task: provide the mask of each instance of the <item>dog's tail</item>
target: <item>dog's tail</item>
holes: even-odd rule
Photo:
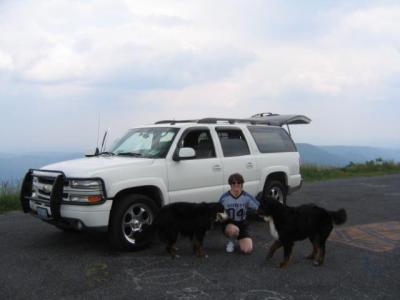
[[[347,218],[347,214],[345,210],[343,208],[336,211],[330,211],[328,212],[330,215],[335,225],[340,225],[346,222]]]

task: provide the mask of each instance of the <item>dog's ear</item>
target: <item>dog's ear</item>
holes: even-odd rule
[[[271,214],[271,210],[272,212],[276,206],[276,202],[278,202],[278,201],[269,196],[266,196],[260,204],[260,208],[259,209],[261,213],[259,214],[262,215],[267,216]]]
[[[277,200],[271,197],[271,196],[267,196],[264,198],[263,205],[265,207],[269,207],[274,206],[275,203],[276,205]]]
[[[224,211],[224,207],[221,203],[217,202],[213,202],[215,203],[209,203],[209,205],[210,209],[211,209],[217,213],[218,212],[222,212]]]

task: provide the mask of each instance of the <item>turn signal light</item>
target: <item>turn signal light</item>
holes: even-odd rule
[[[95,203],[100,201],[102,200],[102,196],[100,195],[92,195],[87,197],[89,202],[91,203]]]

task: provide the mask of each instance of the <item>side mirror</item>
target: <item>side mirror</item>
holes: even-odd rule
[[[173,158],[174,161],[178,161],[188,159],[195,158],[196,156],[195,150],[193,148],[189,147],[182,147],[184,148],[180,148],[176,156],[175,154]]]

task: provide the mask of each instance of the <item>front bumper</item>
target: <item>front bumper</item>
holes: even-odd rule
[[[42,204],[39,204],[32,200],[30,200],[30,212],[32,215],[52,224],[57,225],[74,228],[80,230],[95,228],[102,230],[108,228],[109,217],[112,205],[112,200],[107,200],[102,204],[94,206],[88,206],[70,205],[62,204],[60,207],[60,218],[54,218],[51,212],[51,208]],[[38,209],[46,209],[48,217],[38,214]]]
[[[93,205],[89,205],[67,204],[63,203],[63,196],[64,182],[66,181],[66,177],[64,173],[60,171],[53,171],[35,170],[40,172],[52,173],[55,179],[54,180],[50,195],[49,200],[45,201],[31,197],[32,191],[32,180],[34,171],[32,168],[25,176],[22,185],[20,198],[23,210],[25,213],[29,213],[49,223],[63,227],[68,227],[80,230],[95,228],[107,228],[112,204],[112,199],[104,199],[101,203]]]

